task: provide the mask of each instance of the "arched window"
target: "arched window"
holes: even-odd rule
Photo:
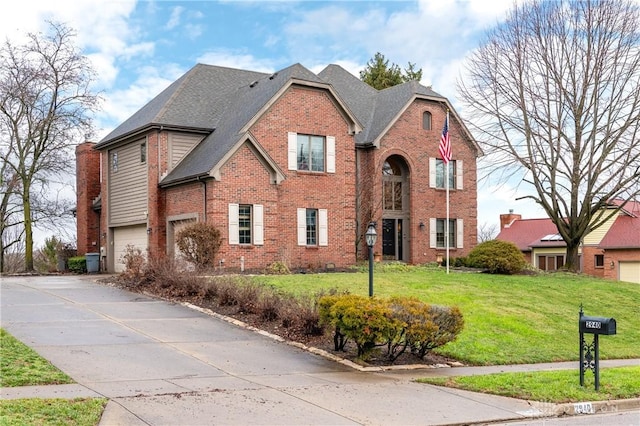
[[[383,206],[384,210],[392,210],[399,211],[403,210],[403,192],[402,183],[403,179],[401,166],[393,159],[388,159],[383,165],[382,171],[383,177]]]
[[[430,112],[426,111],[424,112],[423,113],[422,126],[424,130],[431,130],[432,124],[432,116]]]

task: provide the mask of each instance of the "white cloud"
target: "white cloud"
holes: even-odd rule
[[[242,69],[267,73],[276,71],[275,62],[270,59],[259,59],[252,55],[227,49],[217,49],[205,53],[196,59],[198,62],[208,64],[232,68]]]
[[[165,28],[169,30],[173,29],[174,28],[180,24],[180,18],[183,12],[184,12],[184,8],[182,6],[178,6],[173,8],[168,22],[166,23]]]

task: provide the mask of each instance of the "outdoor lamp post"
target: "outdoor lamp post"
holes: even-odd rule
[[[373,248],[377,239],[377,234],[375,229],[376,223],[371,221],[365,234],[366,242],[369,249],[369,297],[373,297]]]

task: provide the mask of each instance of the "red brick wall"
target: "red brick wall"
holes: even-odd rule
[[[266,150],[287,178],[279,185],[273,185],[271,191],[266,193],[269,204],[265,203],[265,244],[278,246],[267,248],[277,250],[266,257],[275,261],[285,261],[292,268],[320,268],[330,262],[339,267],[352,265],[355,261],[355,144],[353,136],[348,133],[348,125],[327,92],[318,90],[296,87],[291,87],[250,130],[262,147]],[[287,131],[313,135],[334,136],[336,148],[336,173],[313,173],[288,170],[287,151]],[[328,229],[329,245],[325,247],[306,247],[297,245],[297,208],[328,209]],[[265,186],[264,175],[258,184]],[[232,194],[237,199],[240,194]]]
[[[166,191],[159,189],[158,184],[162,175],[167,171],[168,145],[168,132],[164,131],[152,131],[147,136],[147,155],[148,177],[148,209],[147,226],[149,231],[148,250],[150,256],[161,256],[166,254],[166,213],[165,209],[166,199]]]
[[[86,142],[76,146],[76,182],[77,202],[76,206],[77,210],[76,214],[77,218],[77,251],[78,255],[83,255],[87,253],[99,252],[100,246],[100,218],[98,213],[93,210],[93,202],[100,193],[100,152],[93,150],[95,143],[90,142]]]
[[[604,250],[598,248],[593,246],[584,246],[582,249],[582,272],[588,275],[594,276],[602,278],[605,276],[606,270],[610,268],[610,259],[605,258],[604,267],[596,268],[595,265],[595,255],[600,254],[605,254]]]
[[[629,249],[625,250],[606,250],[604,260],[604,278],[614,280],[619,280],[619,261],[638,261],[640,258],[640,249]],[[613,261],[613,267],[611,265]]]
[[[430,249],[429,226],[429,218],[446,218],[446,190],[429,188],[429,158],[440,158],[438,147],[446,113],[440,104],[417,100],[405,110],[396,123],[381,140],[379,149],[368,152],[374,156],[372,167],[376,168],[367,172],[373,174],[375,185],[374,204],[378,209],[374,216],[377,222],[382,223],[381,200],[382,164],[388,157],[395,154],[403,157],[409,167],[410,203],[410,226],[409,231],[410,263],[434,262],[439,255],[445,256],[445,249]],[[476,151],[466,139],[459,123],[450,114],[450,137],[452,145],[452,160],[462,160],[464,165],[463,190],[450,189],[450,219],[464,219],[464,249],[450,248],[450,257],[466,256],[477,243],[477,192],[476,169]],[[432,130],[422,129],[422,118],[425,111],[432,112]],[[378,238],[375,250],[381,251],[382,238]],[[425,225],[424,229],[420,229],[419,224],[421,220]],[[366,228],[366,222],[361,225]]]

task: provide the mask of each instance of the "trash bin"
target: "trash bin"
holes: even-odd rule
[[[94,273],[99,272],[99,253],[86,253],[85,257],[86,259],[86,264],[87,272],[90,273]]]

